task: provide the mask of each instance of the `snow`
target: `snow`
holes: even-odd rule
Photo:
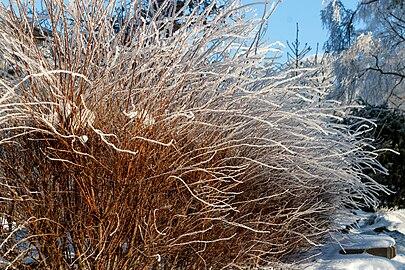
[[[322,252],[322,254],[316,261],[316,262],[304,269],[313,270],[333,269],[346,270],[370,270],[379,269],[383,270],[396,269],[405,269],[405,264],[402,264],[398,261],[372,255],[367,253],[355,254],[340,254],[339,251],[347,249],[365,249],[381,247],[390,247],[395,245],[395,241],[392,237],[383,234],[379,235],[357,234],[348,234],[344,235],[340,235],[339,239],[334,239],[339,242],[332,243],[326,246]]]
[[[404,269],[404,265],[391,260],[380,257],[370,255],[362,254],[357,255],[341,255],[342,257],[331,260],[324,261],[319,264],[312,267],[304,268],[310,270],[324,270],[328,269],[333,270],[391,270]]]
[[[298,269],[315,270],[399,270],[405,269],[405,210],[380,210],[375,213],[368,213],[360,211],[353,212],[355,215],[347,215],[347,224],[351,224],[348,233],[340,233],[332,235],[333,241],[318,250],[319,254],[312,261],[301,264]],[[341,249],[362,249],[391,247],[395,244],[397,255],[392,259],[372,255],[365,252],[358,254],[340,254]],[[358,218],[353,221],[353,216]]]
[[[380,235],[358,234],[345,234],[340,236],[339,238],[335,237],[335,239],[338,242],[330,245],[337,247],[339,252],[340,249],[365,249],[383,247],[391,247],[395,245],[395,240],[387,235]]]
[[[396,231],[404,235],[405,235],[405,208],[404,210],[390,211],[385,211],[376,213],[374,224],[369,228],[375,229],[385,227],[389,231]]]

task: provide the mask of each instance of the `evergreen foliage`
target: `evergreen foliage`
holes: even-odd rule
[[[405,206],[405,119],[405,115],[403,111],[396,109],[389,108],[386,106],[375,106],[361,102],[364,107],[353,110],[353,115],[374,121],[375,125],[372,135],[373,140],[372,145],[382,151],[379,154],[378,159],[384,167],[388,169],[389,174],[382,174],[369,169],[364,171],[369,175],[392,191],[393,193],[380,192],[379,196],[382,206],[404,208]],[[383,149],[390,149],[384,151]]]

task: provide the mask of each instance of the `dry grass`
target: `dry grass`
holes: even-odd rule
[[[44,19],[38,14],[29,14],[27,2],[17,1],[14,9],[0,8],[0,46],[2,55],[14,69],[16,76],[0,79],[0,178],[1,214],[7,221],[1,230],[0,252],[6,268],[71,269],[202,269],[241,268],[288,260],[289,255],[316,244],[332,227],[335,213],[360,197],[373,204],[373,189],[382,189],[371,180],[361,181],[363,166],[377,166],[373,153],[365,151],[366,144],[347,132],[349,128],[329,123],[340,106],[333,102],[315,102],[310,99],[327,88],[309,89],[301,83],[307,71],[301,70],[298,76],[273,72],[272,61],[264,56],[267,48],[260,48],[249,35],[259,24],[241,18],[242,11],[231,5],[207,21],[206,14],[191,14],[178,31],[171,32],[171,20],[160,20],[158,15],[148,23],[142,23],[141,9],[135,1],[128,8],[122,31],[116,31],[110,23],[117,4],[113,1],[78,1],[66,7],[59,0],[42,1],[48,13],[46,21],[53,33],[38,43],[32,31]]]

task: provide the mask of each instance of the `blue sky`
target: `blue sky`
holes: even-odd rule
[[[302,45],[306,43],[312,48],[311,53],[315,53],[317,41],[321,49],[327,37],[327,31],[323,29],[320,17],[320,12],[322,8],[322,0],[284,0],[277,8],[274,14],[269,19],[269,23],[268,38],[271,42],[277,40],[285,44],[287,40],[291,43],[295,40],[296,32],[296,25],[298,22],[299,28],[299,39]]]
[[[323,45],[327,38],[327,31],[323,27],[320,17],[320,13],[323,7],[322,0],[283,0],[278,6],[275,12],[269,19],[269,27],[267,35],[267,39],[271,42],[279,41],[286,45],[287,39],[290,43],[295,40],[296,32],[296,23],[299,23],[299,38],[302,47],[306,42],[312,49],[311,54],[316,52],[317,41],[321,53]],[[349,7],[353,7],[357,0],[344,0],[343,3]],[[242,0],[242,4],[256,2],[257,1],[251,0]],[[286,53],[288,49],[286,47],[283,57],[284,61],[286,58]],[[259,10],[257,14],[261,14]]]

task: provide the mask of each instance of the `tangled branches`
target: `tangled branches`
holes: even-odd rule
[[[35,267],[41,269],[150,269],[157,267],[171,269],[214,269],[256,266],[287,259],[289,255],[315,244],[333,227],[333,216],[338,210],[355,203],[357,197],[373,204],[373,192],[382,188],[370,179],[362,182],[362,166],[378,166],[373,156],[348,128],[329,121],[339,108],[336,103],[312,99],[316,93],[298,83],[306,76],[304,69],[299,75],[275,74],[267,54],[269,48],[251,46],[259,43],[248,36],[258,25],[243,21],[243,9],[231,5],[207,20],[208,11],[183,17],[181,27],[174,32],[169,31],[174,19],[143,19],[141,6],[135,1],[128,4],[121,32],[110,21],[117,9],[114,1],[75,1],[67,7],[62,0],[43,1],[47,16],[45,21],[37,12],[29,16],[28,8],[20,0],[16,6],[1,9],[0,44],[2,56],[12,68],[15,75],[0,79],[0,120],[0,207],[3,225],[0,229],[0,255],[5,268]],[[39,43],[32,30],[42,23],[49,26],[48,32]]]

